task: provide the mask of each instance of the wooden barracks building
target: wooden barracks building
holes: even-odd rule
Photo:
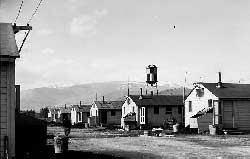
[[[27,30],[27,28],[31,29],[31,27],[27,26],[22,27],[18,26],[14,26],[10,23],[0,23],[0,159],[7,158],[12,159],[10,158],[15,158],[15,120],[15,116],[16,106],[18,106],[17,110],[19,110],[19,96],[16,97],[16,93],[19,94],[19,87],[15,87],[15,59],[19,57],[19,52],[16,44],[15,35],[19,30]]]
[[[193,89],[185,101],[185,126],[194,129],[198,129],[198,133],[199,132],[209,131],[209,125],[213,125],[216,126],[220,129],[237,129],[241,131],[250,131],[250,84],[224,83],[221,80],[221,75],[219,72],[219,79],[218,83],[196,83]]]

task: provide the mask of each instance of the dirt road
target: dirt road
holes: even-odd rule
[[[78,129],[79,130],[73,130],[71,136],[72,136],[70,146],[69,144],[69,149],[73,151],[82,152],[107,155],[115,157],[130,158],[250,158],[250,135],[238,136],[214,136],[192,135],[176,135],[176,137],[152,137],[148,136],[146,137],[142,136],[132,137],[124,137],[117,135],[119,137],[114,137],[114,132],[99,131],[99,132],[83,129],[82,130]]]

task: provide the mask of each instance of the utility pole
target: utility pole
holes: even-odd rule
[[[185,88],[187,80],[187,72],[185,72],[184,84],[183,89],[183,104],[184,108],[182,110],[182,121],[184,124],[185,119],[184,121],[184,114],[185,108],[184,110],[185,106],[185,95],[186,91]]]

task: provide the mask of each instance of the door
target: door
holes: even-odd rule
[[[141,107],[140,110],[140,124],[145,124],[145,107]]]
[[[234,119],[233,108],[233,101],[223,101],[224,112],[223,113],[223,122],[224,128],[234,128],[234,122],[233,124]]]
[[[105,111],[101,111],[101,123],[103,124],[107,124],[107,112]]]

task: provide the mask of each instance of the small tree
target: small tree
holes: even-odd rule
[[[40,118],[48,118],[48,115],[49,111],[48,107],[44,107],[46,108],[41,108],[40,111]]]

